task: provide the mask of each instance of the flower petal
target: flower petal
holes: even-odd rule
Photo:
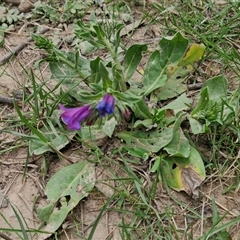
[[[105,116],[107,114],[112,114],[114,111],[115,100],[113,96],[111,94],[107,94],[105,95],[104,95],[102,100],[97,104],[96,109],[99,110],[100,114],[100,116]]]
[[[62,104],[59,104],[59,107],[62,112],[61,117],[62,121],[67,125],[70,130],[80,130],[81,128],[81,127],[80,123],[86,119],[90,114],[91,112],[90,105],[85,105],[81,107],[69,108],[64,107]]]

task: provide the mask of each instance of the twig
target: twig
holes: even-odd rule
[[[202,88],[203,84],[201,83],[197,83],[193,84],[189,84],[188,86],[188,90],[198,90]]]
[[[32,37],[28,37],[25,42],[24,42],[20,44],[15,48],[12,50],[13,51],[8,53],[1,59],[0,60],[0,65],[2,65],[6,63],[12,56],[16,54],[24,48],[29,42],[33,41]],[[41,35],[48,31],[50,29],[48,28],[44,28],[42,29],[35,34],[37,34]]]
[[[14,105],[14,101],[17,101],[17,103],[20,103],[23,98],[22,93],[18,92],[16,92],[13,97],[10,97],[0,96],[0,103],[2,103]]]
[[[0,201],[0,207],[1,209],[4,205],[4,201],[5,197],[13,184],[18,176],[20,174],[18,173],[17,173],[12,180],[10,184],[7,185],[7,187],[4,192],[3,195],[2,199]]]
[[[10,104],[13,105],[14,103],[14,98],[6,97],[4,97],[0,96],[0,103]]]
[[[21,2],[21,0],[3,0],[4,2],[16,5],[19,5]]]
[[[223,209],[225,211],[231,214],[232,216],[237,217],[238,215],[234,213],[221,204],[217,201],[215,200],[216,205]],[[212,200],[212,198],[208,195],[201,191],[201,192],[207,199]]]
[[[4,234],[0,232],[0,237],[6,240],[13,240],[13,239]]]

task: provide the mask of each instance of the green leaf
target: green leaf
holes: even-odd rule
[[[83,126],[79,132],[78,133],[81,138],[81,141],[89,147],[95,149],[100,145],[104,144],[106,141],[108,137],[103,130],[102,127],[95,125],[94,125],[90,127],[88,126]]]
[[[183,133],[184,132],[180,129],[174,133],[173,138],[169,144],[164,147],[164,150],[171,156],[181,157],[184,158],[188,158],[190,154],[190,147],[191,147],[188,140]]]
[[[184,93],[181,95],[176,99],[172,101],[168,104],[161,108],[162,109],[170,109],[174,110],[175,115],[176,114],[181,111],[185,110],[189,108],[187,105],[191,104],[193,100],[192,99],[187,97],[186,94],[187,93]]]
[[[166,84],[170,85],[168,87],[164,87],[164,91],[160,90],[160,92],[153,93],[159,97],[159,99],[166,99],[166,97],[173,97],[181,93],[186,90],[186,86],[184,89],[181,85],[177,86],[176,82],[176,78],[177,77],[173,76],[174,81],[169,80],[171,74],[167,74],[167,68],[170,64],[174,66],[182,59],[187,49],[188,44],[188,40],[179,33],[175,35],[176,36],[163,38],[159,43],[162,50],[161,55],[159,51],[152,52],[153,53],[148,61],[145,71],[143,80],[144,88],[143,88],[145,96],[157,89],[158,89]],[[166,89],[171,89],[171,92],[166,94]],[[165,93],[164,98],[161,93]],[[172,95],[172,90],[174,92]]]
[[[128,90],[129,91],[122,92],[116,91],[112,91],[112,92],[118,99],[123,101],[129,104],[135,103],[139,101],[139,100],[143,98],[132,93]]]
[[[152,114],[150,113],[149,109],[144,100],[141,99],[141,100],[137,102],[134,106],[132,110],[133,110],[136,117],[142,119],[150,119],[152,118]]]
[[[59,171],[51,178],[47,184],[45,189],[45,193],[50,203],[46,206],[40,210],[39,215],[47,224],[43,229],[48,231],[55,232],[59,228],[67,216],[68,213],[78,204],[80,200],[87,196],[92,190],[95,184],[95,173],[94,166],[86,161],[84,161],[65,167]]]
[[[153,94],[157,96],[158,96],[158,100],[162,101],[173,98],[181,94],[187,90],[187,86],[180,81],[177,81],[177,78],[173,77],[169,77],[168,81],[166,83],[162,88],[155,91],[154,92]],[[183,75],[186,76],[187,74]]]
[[[154,94],[157,95],[159,100],[166,100],[177,96],[181,94],[187,90],[187,86],[183,82],[185,81],[186,77],[193,68],[192,66],[195,61],[199,60],[202,56],[204,52],[205,46],[202,44],[192,44],[187,52],[188,44],[188,40],[178,33],[172,38],[166,38],[160,41],[160,45],[163,50],[162,53],[162,59],[163,57],[162,63],[166,64],[165,69],[165,73],[167,74],[168,78],[167,82],[162,88],[155,91]]]
[[[164,157],[164,161],[162,161],[162,167],[161,165],[162,173],[168,186],[178,191],[185,191],[189,196],[197,197],[198,194],[197,189],[205,178],[206,177],[204,165],[201,157],[197,150],[192,147],[190,149],[190,154],[188,158],[170,157]]]
[[[199,134],[208,132],[208,127],[207,129],[206,124],[200,122],[196,119],[191,117],[192,116],[187,116],[188,119],[191,127],[191,129],[194,135],[195,134]]]
[[[134,123],[133,128],[136,128],[144,126],[146,128],[148,128],[152,126],[153,124],[153,123],[152,119],[147,119],[143,120],[138,120]]]
[[[150,152],[155,153],[159,151],[165,146],[170,143],[173,137],[173,130],[172,128],[168,128],[161,131],[163,132],[158,132],[157,130],[146,132],[139,131],[127,132],[121,132],[117,134],[117,136],[125,141],[129,146],[134,146],[132,147],[138,146]]]
[[[117,64],[114,64],[112,67],[112,71],[113,81],[112,88],[115,90],[122,91],[122,92],[126,91],[126,84],[123,80],[123,73],[122,69],[119,68]]]
[[[105,47],[105,45],[102,39],[104,33],[103,32],[99,25],[95,25],[95,23],[91,22],[89,24],[85,24],[80,20],[78,20],[76,25],[75,32],[76,36],[79,38],[87,41],[97,48],[100,49],[106,48]]]
[[[93,93],[82,90],[83,91],[78,91],[77,94],[76,99],[81,102],[84,103],[88,103],[92,101],[99,101],[102,97],[103,93],[102,95],[102,92],[96,93],[98,94],[93,94]]]
[[[142,52],[147,50],[147,45],[135,44],[128,49],[124,58],[123,64],[125,79],[127,81],[129,81],[133,75],[142,58]]]
[[[174,133],[179,130],[180,126],[182,122],[182,117],[183,119],[184,113],[182,112],[176,116],[177,118],[175,121],[173,128]]]
[[[172,37],[166,37],[162,39],[159,43],[160,46],[162,50],[162,54],[161,67],[163,68],[169,63],[178,63],[183,57],[184,56],[188,46],[188,39],[184,38],[181,34],[182,33],[177,33]]]
[[[199,111],[204,109],[209,102],[210,98],[209,100],[209,96],[208,87],[205,87],[205,88],[201,90],[200,95],[200,99],[197,104],[195,108],[192,111],[191,116],[194,117],[194,115],[198,113]]]
[[[161,162],[161,158],[159,157],[158,156],[155,160],[155,161],[152,167],[151,168],[150,172],[156,172],[160,167]]]
[[[152,121],[157,124],[163,124],[163,122],[165,119],[167,112],[167,110],[165,109],[156,109],[155,107],[153,116]]]
[[[144,72],[143,83],[144,86],[142,90],[142,91],[145,97],[146,96],[155,90],[161,87],[166,83],[167,79],[167,75],[165,74],[164,73],[164,68],[162,68],[161,63],[161,57],[160,52],[156,50],[157,51],[153,52],[148,61]]]
[[[142,160],[146,160],[150,157],[148,156],[152,154],[151,153],[148,149],[137,146],[125,146],[124,149],[126,149],[130,155],[136,157],[144,159]]]
[[[112,137],[113,132],[114,132],[116,125],[117,127],[117,122],[115,118],[116,117],[114,117],[110,118],[108,121],[107,120],[103,126],[103,131],[107,136]]]
[[[227,90],[228,88],[226,79],[222,76],[218,76],[211,78],[204,82],[202,89],[203,88],[208,88],[208,91],[209,99],[217,102],[220,103],[222,102],[221,98],[226,99],[227,97]]]
[[[29,142],[29,153],[31,154],[40,155],[46,152],[54,152],[55,150],[59,150],[66,146],[74,136],[76,134],[73,132],[69,132],[69,130],[59,129],[59,127],[50,128],[45,126],[40,129],[39,132],[44,135],[47,140],[47,142],[44,141],[35,134],[31,134],[31,139]]]
[[[77,74],[79,69],[83,74],[82,78],[84,78],[90,75],[91,74],[90,61],[88,59],[81,56],[79,56],[78,52],[72,52],[64,53],[65,52],[61,53],[68,58],[66,59],[70,61],[66,63],[72,63],[71,67],[68,64],[68,68],[73,68],[72,67],[73,65],[76,72]]]
[[[96,47],[95,47],[90,43],[87,41],[81,41],[79,44],[79,48],[81,52],[81,54],[85,56],[88,55],[92,54],[96,49]],[[74,41],[73,39],[72,46],[79,42],[79,39],[75,39]]]
[[[103,89],[106,91],[108,87],[111,87],[112,85],[112,81],[109,77],[109,75],[108,71],[104,65],[103,64],[101,60],[99,63],[99,72],[101,76],[103,85]]]
[[[104,37],[107,37],[105,34],[104,30],[102,29],[101,25],[97,24],[98,25],[93,25],[93,30],[94,28],[96,35],[97,33],[97,37],[100,42],[102,41]]]
[[[121,31],[125,26],[125,24],[117,24],[115,28],[115,36],[114,40],[115,52],[118,52],[118,49],[120,45],[121,41],[121,34],[120,36]]]
[[[216,123],[220,125],[226,124],[225,120],[232,116],[233,112],[232,113],[233,108],[228,104],[227,95],[227,83],[225,78],[221,76],[217,76],[206,81],[199,95],[200,98],[196,106],[192,111],[190,116],[188,117],[190,122],[191,127],[194,134],[202,133],[208,131],[211,124]]]
[[[99,64],[101,60],[101,58],[97,57],[97,58],[91,61],[90,60],[91,75],[91,79],[92,79],[91,83],[99,83],[101,79],[101,75],[99,71]]]

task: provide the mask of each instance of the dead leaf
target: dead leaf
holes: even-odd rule
[[[191,196],[195,199],[197,199],[199,196],[199,192],[197,188],[201,185],[202,181],[202,178],[190,167],[186,168],[183,168],[182,171],[181,178],[182,176],[182,181],[184,186],[184,190],[187,194]]]

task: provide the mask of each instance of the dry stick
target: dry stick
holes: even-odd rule
[[[16,5],[19,5],[21,2],[21,0],[3,0],[4,2]]]
[[[13,240],[13,239],[4,234],[0,232],[0,237],[6,240]]]
[[[188,86],[188,90],[198,90],[202,88],[203,84],[201,83],[197,83],[193,84],[189,84]]]
[[[4,97],[0,96],[0,103],[10,104],[13,105],[14,103],[14,98],[6,97]]]
[[[237,217],[238,215],[234,213],[221,204],[215,200],[216,205],[217,205],[225,211],[231,214],[232,216]],[[212,200],[212,198],[208,195],[201,191],[201,192],[207,199]]]
[[[6,189],[5,190],[3,194],[2,200],[0,200],[0,208],[4,206],[3,205],[5,197],[13,184],[18,176],[19,174],[18,172],[14,177],[10,183],[11,184],[8,184]]]
[[[20,44],[15,48],[12,50],[13,51],[8,53],[1,59],[0,60],[0,65],[2,65],[6,63],[11,57],[23,49],[29,42],[33,41],[32,37],[28,37],[25,42],[24,42]],[[44,28],[42,29],[35,34],[37,34],[41,35],[48,31],[50,29],[48,28]]]

